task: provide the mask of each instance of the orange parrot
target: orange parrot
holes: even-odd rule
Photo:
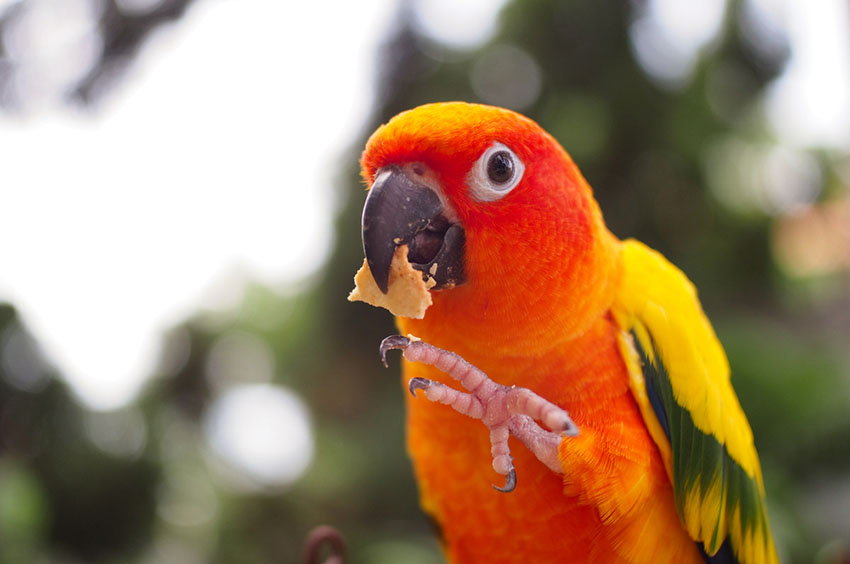
[[[403,350],[406,387],[408,442],[424,510],[438,523],[447,560],[457,563],[773,563],[778,561],[767,518],[761,470],[750,427],[731,385],[727,359],[687,277],[656,252],[635,240],[621,241],[609,232],[587,182],[560,144],[532,120],[506,109],[457,102],[426,105],[397,115],[371,135],[361,159],[363,177],[370,188],[363,211],[362,236],[368,269],[381,292],[389,292],[391,266],[400,246],[407,246],[407,261],[427,283],[430,304],[421,319],[397,317],[401,336],[388,337],[380,346],[383,359],[391,348]],[[491,486],[495,473],[503,476],[504,486]]]

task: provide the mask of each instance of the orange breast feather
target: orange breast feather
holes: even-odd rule
[[[560,454],[565,473],[557,476],[542,464],[523,446],[512,438],[512,451],[519,481],[516,490],[510,494],[497,493],[489,484],[499,480],[490,465],[489,436],[482,424],[441,405],[408,397],[408,444],[420,486],[422,505],[442,527],[446,550],[451,562],[462,563],[488,562],[632,562],[703,562],[683,528],[675,509],[672,490],[656,447],[646,430],[629,388],[626,370],[617,345],[618,330],[609,316],[602,317],[585,335],[553,350],[527,351],[513,358],[487,355],[464,339],[435,329],[432,314],[425,320],[398,319],[402,332],[414,334],[439,347],[457,352],[502,384],[522,384],[567,409],[582,433],[562,442]],[[431,366],[405,363],[405,378],[419,376],[457,385]]]

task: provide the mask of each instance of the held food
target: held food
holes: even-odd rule
[[[365,259],[362,266],[354,277],[355,287],[348,296],[349,301],[362,301],[374,306],[384,308],[397,316],[418,319],[422,319],[427,309],[432,303],[431,295],[429,290],[436,285],[436,281],[430,276],[424,281],[422,272],[414,269],[407,259],[408,247],[404,245],[396,249],[390,269],[388,293],[384,294],[377,285]]]

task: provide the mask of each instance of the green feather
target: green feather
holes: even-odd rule
[[[648,395],[656,394],[658,401],[652,403],[660,422],[669,422],[664,429],[671,444],[674,494],[680,516],[684,521],[689,512],[688,499],[692,500],[694,489],[699,489],[699,499],[703,500],[711,489],[717,484],[726,495],[726,502],[724,507],[729,527],[736,508],[740,508],[742,537],[766,539],[767,521],[758,485],[729,454],[725,447],[716,438],[697,429],[689,412],[676,402],[667,371],[658,352],[650,342],[645,346],[652,347],[653,355],[647,355],[638,336],[633,333],[634,341],[643,365],[643,370]],[[718,550],[726,538],[725,532],[719,529],[721,515],[705,545],[706,551],[711,555]],[[734,546],[736,554],[741,548]],[[663,413],[658,412],[659,405]]]

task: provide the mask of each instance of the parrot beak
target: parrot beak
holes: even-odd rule
[[[367,196],[362,215],[362,237],[364,253],[375,281],[383,293],[388,293],[390,267],[396,247],[408,245],[408,260],[414,269],[420,270],[425,278],[433,278],[437,284],[432,289],[450,288],[464,281],[463,254],[465,235],[460,225],[449,221],[445,216],[445,207],[439,195],[426,185],[411,178],[402,167],[390,166],[379,170]]]

